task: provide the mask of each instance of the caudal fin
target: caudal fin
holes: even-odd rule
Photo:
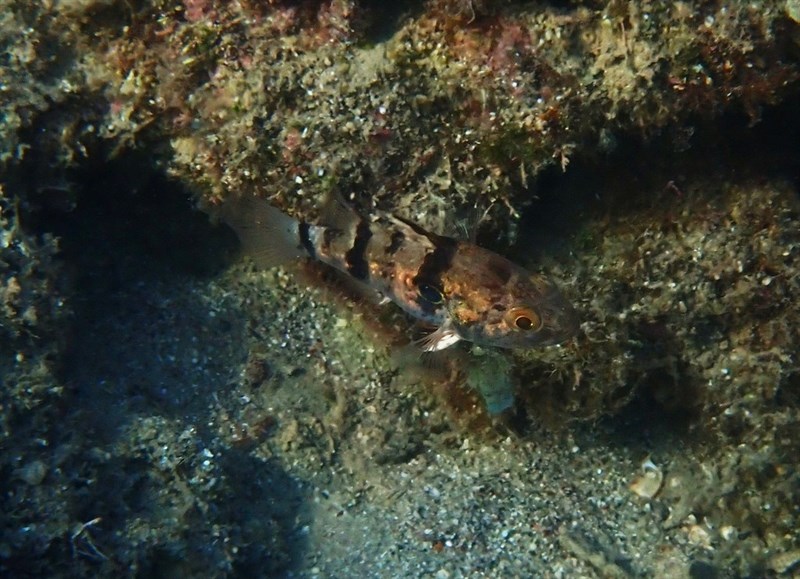
[[[300,241],[299,222],[292,218],[262,199],[249,197],[226,200],[222,206],[219,214],[222,220],[236,232],[244,253],[252,258],[257,265],[264,268],[270,268],[307,255]]]

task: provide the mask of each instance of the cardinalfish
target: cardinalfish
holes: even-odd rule
[[[220,215],[236,232],[244,250],[260,266],[273,267],[289,260],[305,257],[322,262],[369,286],[416,319],[437,328],[419,341],[420,348],[429,352],[443,350],[462,340],[485,346],[508,348],[529,348],[560,343],[574,336],[578,326],[575,311],[553,282],[542,275],[533,274],[498,254],[471,243],[431,233],[406,219],[382,212],[367,220],[337,200],[332,201],[330,225],[316,225],[294,219],[262,199],[242,198],[225,202]]]

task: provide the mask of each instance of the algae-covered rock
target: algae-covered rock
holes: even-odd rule
[[[40,2],[0,1],[0,364],[1,500],[0,574],[188,576],[510,576],[615,574],[764,576],[796,570],[798,538],[798,299],[796,144],[798,95],[798,23],[796,2],[546,2],[439,0],[382,4],[370,1],[65,0]],[[580,333],[560,347],[531,351],[455,350],[432,362],[404,349],[412,322],[394,308],[379,308],[328,271],[302,266],[263,273],[231,259],[231,234],[191,208],[212,208],[231,195],[257,195],[300,217],[315,220],[331,192],[363,211],[391,211],[438,233],[466,232],[532,270],[547,270],[581,313]],[[658,485],[635,494],[628,488],[645,456],[658,465]]]
[[[55,257],[58,250],[57,241],[48,235],[38,237],[25,232],[20,226],[17,202],[7,196],[0,184],[0,373],[3,377],[2,406],[8,411],[36,406],[47,396],[58,393],[62,387],[55,382],[53,374],[62,351],[62,334],[69,318],[70,307],[66,300],[69,293],[68,284],[64,278],[64,270]],[[7,421],[10,416],[7,412],[2,418],[3,431],[7,433],[10,427]]]

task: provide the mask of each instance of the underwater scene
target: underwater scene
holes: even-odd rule
[[[800,0],[713,1],[513,0],[0,0],[0,577],[262,578],[800,578]]]

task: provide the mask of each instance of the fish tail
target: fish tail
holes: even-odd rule
[[[262,199],[251,197],[242,197],[226,201],[221,208],[220,218],[235,231],[238,237],[244,254],[250,256],[257,265],[264,268],[270,268],[309,255],[311,246],[308,240],[308,225],[291,217]]]

